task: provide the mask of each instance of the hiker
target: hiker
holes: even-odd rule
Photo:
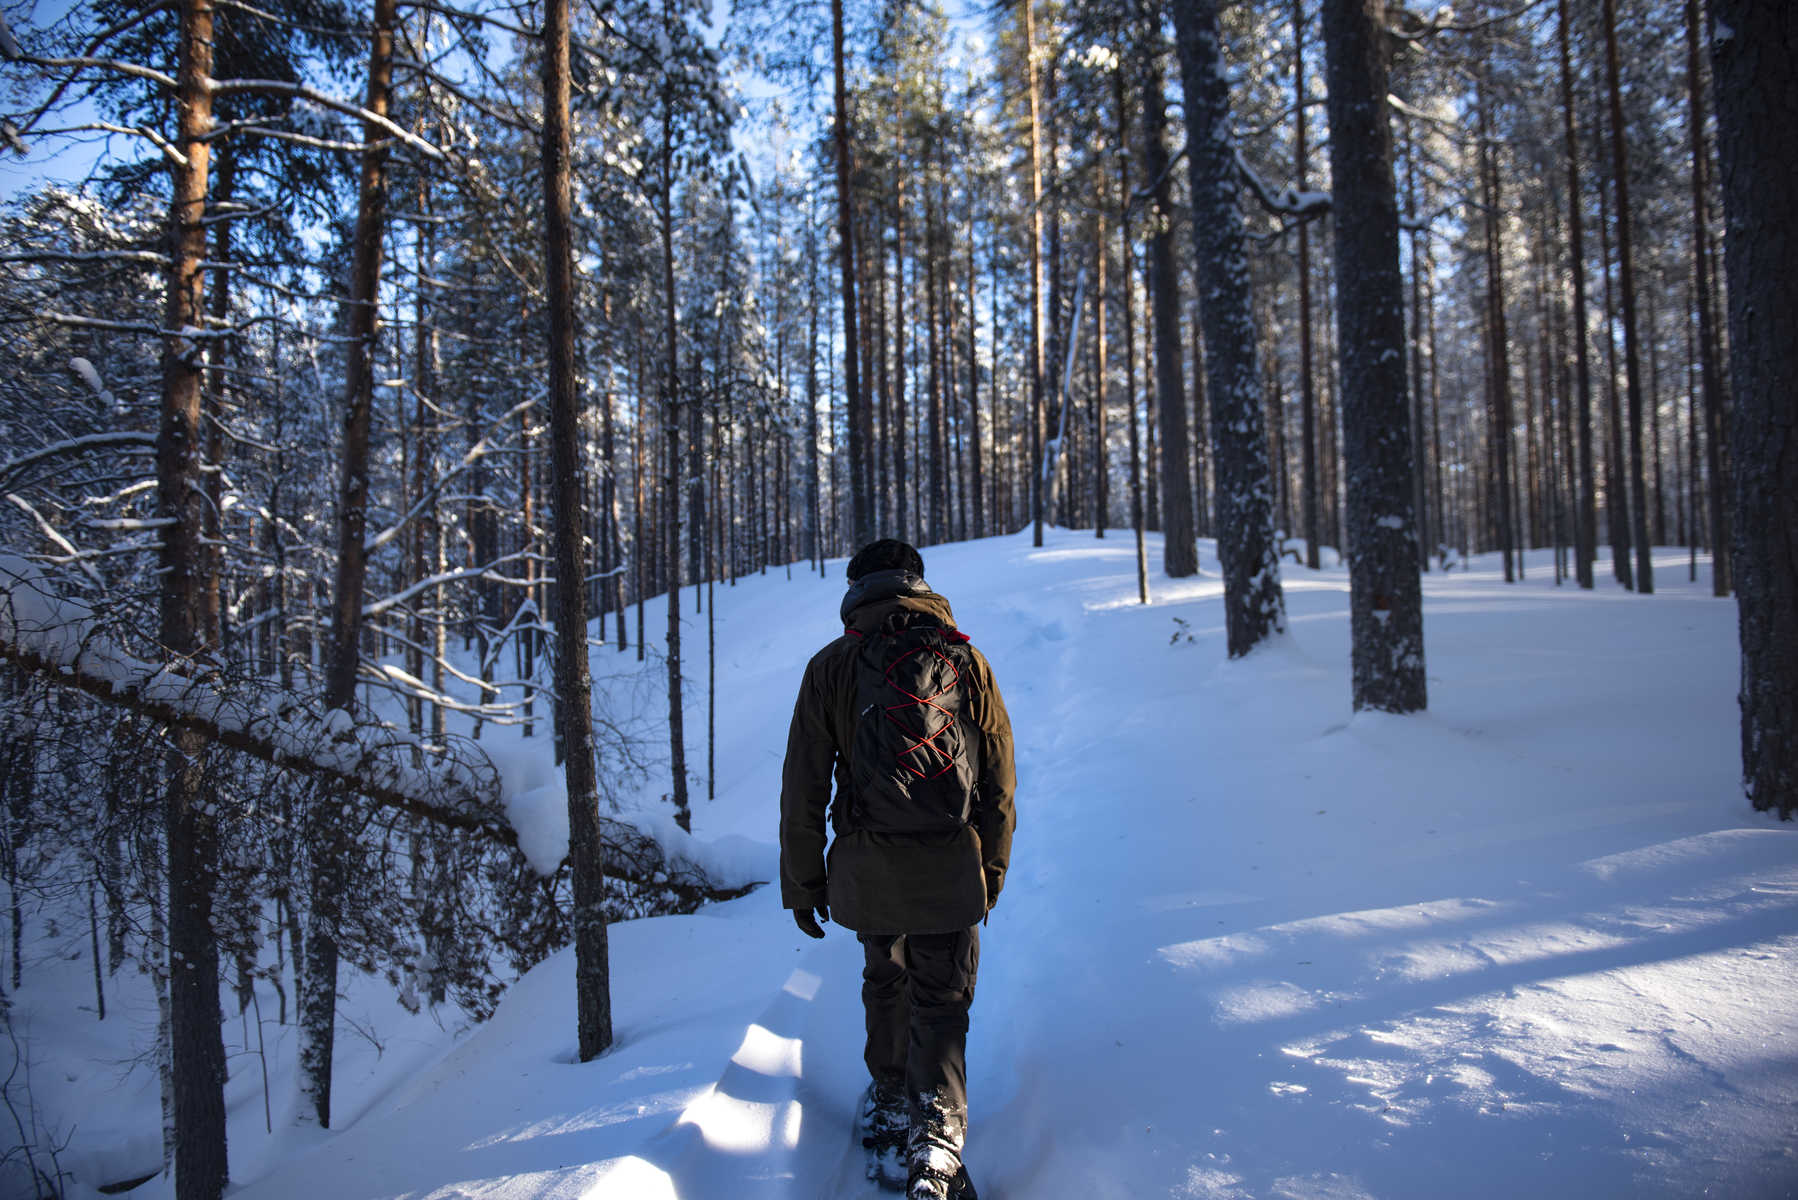
[[[821,939],[829,919],[855,932],[864,950],[865,1061],[871,1076],[859,1120],[871,1180],[905,1189],[910,1200],[974,1200],[961,1157],[967,1114],[965,1044],[979,958],[979,929],[1003,887],[1015,824],[1012,732],[1004,704],[985,657],[956,628],[948,601],[927,586],[919,551],[900,540],[880,539],[863,548],[848,564],[849,587],[839,610],[846,631],[809,661],[800,685],[783,770],[780,825],[782,901],[804,933]],[[827,808],[834,838],[825,852]]]

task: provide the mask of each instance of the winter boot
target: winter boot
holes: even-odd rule
[[[922,1159],[913,1159],[908,1173],[907,1200],[979,1200],[965,1166],[954,1155],[938,1148]]]
[[[902,1085],[873,1080],[862,1097],[857,1124],[867,1156],[867,1178],[894,1191],[905,1187],[907,1182],[906,1150],[910,1119]]]
[[[919,1097],[919,1114],[909,1132],[907,1143],[908,1173],[906,1200],[976,1200],[974,1190],[961,1160],[961,1150],[966,1128],[965,1114],[941,1095],[924,1094]]]

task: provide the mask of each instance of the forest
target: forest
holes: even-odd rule
[[[1133,550],[1135,601],[1210,572],[1221,584],[1222,659],[1249,659],[1285,635],[1293,574],[1345,570],[1351,709],[1403,715],[1428,711],[1424,583],[1495,563],[1504,583],[1648,597],[1680,580],[1732,601],[1740,649],[1738,790],[1722,799],[1787,820],[1798,808],[1798,457],[1789,449],[1798,372],[1797,15],[1780,0],[1459,0],[1431,9],[1384,0],[736,0],[9,0],[0,11],[0,128],[9,190],[0,209],[0,851],[10,902],[0,1008],[30,983],[34,913],[79,926],[102,1019],[110,978],[129,969],[153,982],[163,1159],[180,1200],[216,1200],[228,1186],[225,1029],[264,994],[295,1034],[299,1124],[329,1131],[344,980],[374,976],[412,1012],[450,1003],[479,1023],[520,975],[571,945],[579,1061],[615,1045],[611,927],[738,898],[768,878],[690,844],[695,812],[745,767],[719,754],[719,718],[772,700],[720,686],[718,625],[744,582],[838,576],[832,561],[883,535],[931,548],[1064,530]],[[20,1124],[33,1195],[65,1194]]]

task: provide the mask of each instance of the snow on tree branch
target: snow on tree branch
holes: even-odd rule
[[[231,79],[211,81],[209,90],[215,95],[248,94],[282,96],[305,100],[374,125],[434,160],[446,161],[448,156],[436,146],[385,117],[369,111],[355,103],[338,99],[307,85],[267,79]]]
[[[299,696],[275,691],[250,681],[226,680],[201,662],[172,665],[147,661],[130,654],[106,629],[101,617],[85,602],[61,596],[35,566],[15,556],[0,553],[0,653],[15,664],[166,723],[200,731],[226,746],[350,789],[377,801],[450,826],[483,831],[510,845],[517,840],[501,811],[499,780],[493,766],[477,751],[433,747],[380,725],[356,722],[339,709],[320,713]]]
[[[23,57],[22,51],[11,32],[3,12],[0,12],[0,57],[8,61],[17,61]]]
[[[1239,148],[1235,152],[1235,162],[1240,174],[1263,207],[1272,214],[1306,218],[1320,216],[1329,211],[1332,199],[1328,193],[1316,191],[1300,191],[1290,187],[1270,188],[1247,162]]]
[[[222,746],[435,824],[477,833],[525,852],[534,870],[547,876],[559,869],[566,854],[566,827],[541,820],[535,796],[509,796],[500,772],[477,743],[455,737],[438,746],[377,722],[355,719],[341,709],[323,710],[314,702],[258,679],[224,677],[213,663],[189,662],[173,665],[147,661],[127,652],[88,603],[61,595],[37,567],[16,555],[0,553],[0,660],[169,726],[193,730]],[[607,871],[612,877],[671,889],[691,904],[741,893],[754,881],[721,877],[728,872],[702,862],[703,850],[664,830],[645,830],[621,819],[601,817]]]
[[[145,452],[153,452],[156,439],[154,433],[123,431],[81,436],[59,441],[11,459],[0,465],[0,488],[7,488],[28,468],[51,459],[70,456],[98,449],[121,451],[136,449]]]

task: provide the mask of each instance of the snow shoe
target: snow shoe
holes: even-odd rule
[[[903,1089],[900,1085],[872,1081],[864,1094],[858,1116],[857,1125],[867,1157],[866,1177],[884,1188],[896,1191],[903,1189],[908,1184],[906,1154],[910,1120]]]

